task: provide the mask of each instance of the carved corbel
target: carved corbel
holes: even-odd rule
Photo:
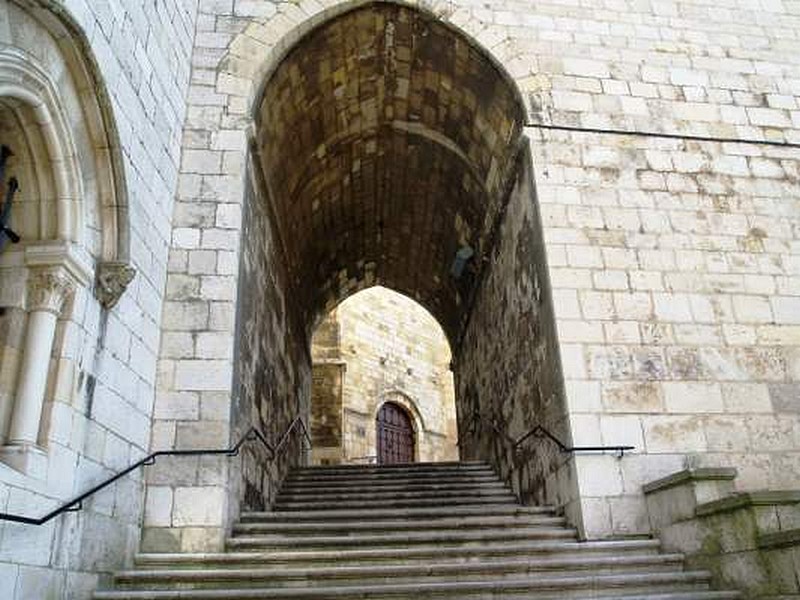
[[[136,274],[136,270],[127,263],[119,262],[105,262],[98,265],[94,292],[96,297],[102,306],[106,309],[110,309],[115,306]]]

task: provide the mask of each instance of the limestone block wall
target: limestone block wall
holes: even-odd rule
[[[594,532],[633,533],[648,529],[640,492],[643,481],[686,466],[737,466],[741,472],[736,485],[743,489],[796,487],[798,483],[798,342],[798,219],[800,204],[797,149],[755,145],[574,134],[548,134],[538,153],[544,171],[539,181],[567,389],[573,438],[578,444],[633,444],[638,454],[624,458],[582,456],[577,459],[584,518],[594,523]],[[576,141],[583,145],[575,155]]]
[[[474,3],[466,0],[414,1],[472,36],[506,67],[528,102],[534,178],[543,222],[545,247],[564,374],[570,434],[575,444],[633,442],[640,454],[619,461],[611,457],[578,457],[574,463],[581,500],[571,510],[588,536],[642,532],[647,529],[640,483],[692,463],[740,462],[742,486],[774,485],[779,473],[797,473],[795,452],[787,446],[797,427],[798,343],[797,339],[798,221],[797,147],[799,134],[798,8],[795,2],[707,3],[697,0],[650,3],[590,3],[578,6],[557,2]],[[264,76],[303,31],[357,2],[314,0],[271,2],[201,0],[171,255],[169,313],[186,318],[184,331],[167,324],[174,339],[213,335],[221,356],[205,357],[197,347],[178,356],[162,349],[163,389],[155,405],[164,415],[154,429],[171,441],[176,423],[203,426],[202,402],[226,391],[232,368],[234,288],[244,181],[245,135]],[[539,125],[622,130],[631,134],[617,135],[542,129]],[[703,142],[680,136],[707,136],[778,144]],[[201,368],[208,378],[182,376]],[[663,132],[677,138],[637,135]]]
[[[33,476],[0,463],[0,511],[39,516],[149,452],[153,403],[172,209],[179,168],[186,93],[189,85],[189,61],[194,37],[196,5],[192,0],[86,2],[79,0],[60,2],[22,0],[0,2],[0,45],[42,62],[65,98],[71,95],[69,71],[84,61],[97,76],[99,85],[80,88],[81,95],[99,94],[99,102],[108,104],[119,152],[122,187],[118,193],[127,195],[127,217],[114,235],[128,236],[130,263],[138,273],[113,309],[104,311],[92,291],[93,281],[86,282],[69,298],[57,327],[38,442],[43,450],[41,476]],[[0,522],[0,597],[17,600],[36,598],[88,599],[100,577],[126,564],[139,542],[143,500],[142,474],[133,474],[85,503],[81,512],[63,515],[40,527]],[[0,319],[0,341],[19,347],[27,328],[19,299],[24,298],[25,282],[8,274],[20,268],[16,261],[33,237],[27,234],[22,244],[0,254],[0,304],[7,309]],[[100,179],[82,181],[84,194],[74,198],[76,224],[93,224],[86,246],[94,251],[110,231],[100,229],[97,207],[83,205],[104,192]],[[69,101],[65,115],[77,140],[78,161],[88,173],[98,156],[85,151],[92,140],[85,139],[80,104]],[[14,367],[8,347],[0,351],[3,388],[0,405],[9,407]],[[21,185],[28,193],[36,189],[30,178],[21,176]],[[36,173],[44,182],[48,174]],[[63,49],[78,49],[73,55]]]
[[[341,366],[340,401],[341,421],[339,459],[344,462],[368,462],[376,459],[376,416],[382,404],[387,401],[397,402],[407,410],[415,427],[416,461],[442,461],[458,459],[453,379],[450,369],[451,354],[447,340],[440,326],[428,312],[409,298],[378,285],[358,293],[345,300],[318,328],[311,345],[316,371],[322,367],[337,367],[329,361],[334,357]],[[332,336],[338,345],[336,353],[330,351]],[[315,403],[324,398],[312,396],[312,412]],[[330,336],[329,330],[338,327],[338,335]],[[328,381],[326,390],[335,382]]]
[[[507,205],[498,229],[495,248],[473,302],[470,320],[455,353],[455,364],[459,434],[465,458],[489,460],[523,502],[566,506],[572,520],[579,520],[580,514],[574,507],[576,492],[572,466],[549,440],[532,437],[515,449],[515,442],[536,426],[541,425],[567,445],[570,438],[558,346],[544,242],[541,236],[541,223],[535,191],[529,149],[520,148],[516,179],[507,199]]]

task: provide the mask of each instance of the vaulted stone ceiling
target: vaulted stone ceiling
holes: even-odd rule
[[[523,123],[523,110],[512,84],[482,51],[457,31],[432,16],[406,7],[383,2],[369,4],[328,21],[302,38],[285,57],[266,84],[256,119],[260,160],[301,309],[309,323],[356,290],[379,283],[411,296],[433,312],[452,341],[457,337],[475,275],[488,250],[491,230],[512,174]],[[467,244],[476,251],[464,275],[457,280],[449,273],[458,249]]]

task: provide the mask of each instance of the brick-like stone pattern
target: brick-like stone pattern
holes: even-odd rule
[[[240,277],[240,288],[249,292],[239,294],[238,356],[235,378],[238,392],[232,405],[234,432],[239,434],[252,425],[257,426],[275,444],[293,419],[299,415],[308,423],[311,370],[310,342],[303,327],[291,305],[294,291],[289,280],[280,246],[280,234],[269,214],[268,202],[255,187],[248,187],[248,194],[253,194],[245,206],[245,220]],[[305,463],[305,441],[297,429],[289,443],[265,470],[263,449],[254,444],[248,446],[244,455],[242,496],[245,508],[263,510],[270,507],[278,486],[291,466]]]
[[[128,230],[118,232],[130,238],[130,263],[138,273],[113,310],[102,311],[89,286],[79,289],[67,309],[71,316],[60,321],[54,351],[39,441],[46,451],[46,475],[38,481],[0,463],[0,511],[39,516],[143,456],[149,449],[162,302],[171,229],[171,215],[177,182],[197,4],[192,0],[90,2],[82,0],[0,2],[0,44],[14,46],[40,60],[49,69],[61,95],[69,99],[74,90],[68,69],[83,68],[74,61],[84,61],[104,85],[96,87],[102,103],[109,103],[118,137],[126,195]],[[0,522],[0,597],[11,600],[39,598],[88,599],[100,578],[130,562],[139,541],[142,506],[142,475],[136,472],[84,503],[82,512],[63,515],[40,527]],[[19,306],[13,306],[0,319],[0,378],[5,384],[14,368],[6,346],[21,348],[25,317]],[[92,142],[84,136],[79,103],[68,102],[66,115],[77,141],[76,151],[88,174],[94,155],[86,150]],[[101,237],[97,207],[80,205],[86,225],[91,228],[87,246],[94,254]],[[20,282],[0,275],[1,305]],[[74,200],[85,204],[98,193],[96,181],[84,182],[85,196]],[[26,192],[37,188],[26,176],[20,181]],[[65,57],[61,48],[77,48],[79,53]],[[0,404],[7,407],[11,397],[0,394]],[[29,242],[32,231],[30,223],[23,228]],[[92,93],[82,86],[80,94]]]
[[[358,289],[381,282],[416,298],[435,315],[452,338],[465,319],[463,307],[470,288],[469,276],[458,280],[448,274],[457,251],[467,244],[482,256],[513,153],[513,141],[519,134],[523,115],[512,90],[484,55],[432,16],[389,4],[377,9],[354,10],[322,25],[292,48],[269,78],[255,120],[262,167],[275,198],[278,225],[284,233],[290,273],[298,292],[297,300],[307,321]]]
[[[557,447],[550,440],[532,437],[515,448],[515,442],[539,424],[568,445],[570,440],[550,287],[529,153],[526,147],[519,156],[515,184],[509,196],[492,258],[473,305],[469,324],[454,357],[460,441],[465,458],[490,460],[523,501],[564,505],[574,500],[571,486],[561,485],[563,479],[570,480],[570,469]]]
[[[743,489],[782,488],[800,485],[796,433],[800,426],[798,365],[798,218],[800,214],[799,151],[766,146],[607,136],[548,134],[534,139],[538,164],[544,165],[539,184],[569,400],[571,425],[576,444],[634,444],[639,454],[619,461],[609,457],[580,457],[579,480],[586,512],[602,531],[625,533],[646,531],[646,515],[639,489],[644,480],[687,466],[736,466],[742,473],[736,484]]]
[[[574,443],[634,443],[642,454],[619,461],[611,457],[581,457],[574,462],[578,478],[563,483],[586,499],[576,508],[587,536],[644,532],[646,528],[639,483],[691,463],[743,461],[741,486],[772,486],[775,474],[798,473],[793,452],[784,452],[797,418],[794,388],[800,378],[796,315],[798,231],[797,150],[756,145],[698,143],[645,137],[547,133],[529,127],[564,369],[569,423]],[[553,2],[474,3],[467,0],[415,2],[467,33],[503,64],[526,99],[529,122],[800,142],[797,55],[798,8],[790,2],[722,7],[692,0],[670,3],[574,6]],[[223,373],[232,364],[233,309],[246,130],[257,111],[263,82],[302,34],[354,4],[337,0],[255,3],[243,0],[201,0],[172,243],[168,292],[176,291],[166,310],[185,324],[166,333],[198,335],[207,331],[206,318],[226,323],[216,336]],[[286,97],[276,99],[273,116],[296,102],[309,108],[279,152],[296,157],[295,144],[305,144],[306,155],[280,174],[320,198],[319,204],[297,202],[298,215],[284,214],[281,229],[299,236],[313,230],[313,242],[331,237],[345,247],[338,256],[358,257],[355,247],[375,243],[329,221],[319,192],[332,191],[347,175],[315,141],[332,118],[310,119],[311,107],[323,114],[337,103],[313,105],[306,91],[326,89],[347,99],[347,88],[306,86],[288,65],[303,58],[294,52],[284,67]],[[296,299],[306,313],[379,278],[367,277],[368,260],[347,269],[317,251],[292,273],[323,294],[313,303],[307,291]],[[337,148],[352,148],[362,170],[372,173],[379,142],[339,141]],[[156,402],[165,410],[189,388],[168,378],[173,361],[162,352],[165,391]],[[444,323],[455,315],[437,307],[434,288],[418,298]],[[394,250],[394,269],[423,264],[419,259]],[[271,169],[281,157],[261,140],[262,163]],[[365,123],[378,105],[343,114]],[[297,259],[294,236],[286,242],[290,264]],[[748,435],[724,435],[727,413],[732,415],[732,430]],[[432,107],[439,90],[429,89],[422,106]],[[216,382],[194,383],[205,391],[219,391]],[[458,243],[448,240],[445,269]],[[170,431],[169,420],[155,424],[155,433]],[[278,127],[260,110],[261,126]],[[418,229],[399,218],[400,232]],[[424,164],[411,178],[430,176]],[[407,162],[401,174],[412,173],[413,162]],[[489,231],[470,223],[471,231]]]
[[[312,394],[312,429],[317,424],[322,431],[315,431],[314,457],[332,462],[371,462],[376,460],[376,416],[383,403],[389,401],[400,404],[408,413],[415,428],[415,459],[419,461],[457,460],[458,456],[453,380],[450,370],[451,353],[447,339],[437,321],[418,304],[402,295],[382,287],[375,287],[355,294],[342,303],[318,326],[311,343],[315,377],[325,378]],[[317,412],[317,403],[324,403],[327,410]],[[317,444],[335,432],[330,443]],[[335,448],[321,452],[321,445]]]

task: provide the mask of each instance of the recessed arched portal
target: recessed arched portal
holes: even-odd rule
[[[531,162],[523,133],[525,112],[519,93],[504,69],[466,35],[427,12],[396,2],[361,2],[302,35],[267,77],[260,100],[256,102],[246,195],[239,302],[239,357],[236,376],[239,388],[233,415],[245,415],[237,425],[284,423],[294,414],[307,414],[310,385],[309,334],[324,315],[352,293],[379,284],[413,298],[434,316],[452,344],[461,455],[492,460],[503,474],[540,490],[557,466],[545,452],[536,467],[520,467],[504,439],[479,432],[476,421],[493,419],[495,429],[523,429],[536,421],[563,426],[563,400],[541,233],[531,173]],[[247,473],[256,472],[256,458],[245,470],[245,498],[252,504],[268,502],[272,487]],[[269,475],[280,479],[289,461]]]
[[[393,402],[385,402],[379,409],[376,419],[376,432],[377,464],[397,464],[410,463],[415,461],[416,438],[411,418],[403,407]]]

